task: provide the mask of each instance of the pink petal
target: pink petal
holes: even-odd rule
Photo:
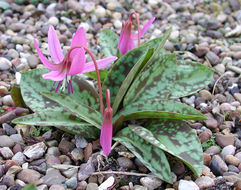
[[[105,67],[118,58],[114,56],[112,56],[110,57],[98,60],[97,59],[97,63],[98,69],[101,69]],[[85,64],[85,67],[82,73],[86,73],[88,72],[95,71],[95,67],[94,62],[89,62]]]
[[[59,70],[58,69],[57,65],[49,61],[42,53],[36,41],[37,40],[34,40],[34,44],[37,51],[39,57],[42,63],[49,69],[55,71]]]
[[[48,44],[51,57],[55,63],[60,63],[64,58],[58,37],[53,27],[53,26],[50,25],[49,27],[48,34]]]
[[[85,66],[85,56],[83,51],[80,51],[80,49],[76,49],[72,51],[75,51],[71,53],[71,66],[69,72],[66,74],[70,75],[74,75],[80,73],[82,73]]]
[[[123,55],[127,53],[129,49],[130,50],[132,49],[136,47],[135,46],[133,39],[130,37],[132,36],[124,32],[122,32],[120,36],[119,43],[118,42],[118,47],[120,51]]]
[[[56,71],[51,71],[51,72],[44,74],[41,76],[45,79],[48,79],[54,81],[61,81],[65,78],[66,74],[64,73],[63,73]]]
[[[68,75],[74,75],[82,72],[85,65],[85,50],[82,48],[75,48],[77,49],[73,49],[70,55],[70,56],[72,60],[70,71],[69,70]],[[80,27],[76,32],[73,37],[71,44],[71,48],[78,46],[88,47],[87,46],[87,42],[85,32],[83,27]]]
[[[150,19],[143,27],[140,32],[140,36],[141,38],[148,29],[149,29],[150,25],[154,22],[155,18],[156,17],[154,17]],[[132,34],[132,39],[134,40],[138,40],[138,33],[134,33],[136,34]]]
[[[104,117],[101,129],[100,142],[101,145],[104,153],[107,157],[108,156],[111,150],[112,140],[112,109],[110,108],[106,108],[104,113]]]

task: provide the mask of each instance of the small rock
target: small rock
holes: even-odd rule
[[[225,157],[225,161],[229,164],[236,166],[238,166],[240,164],[240,160],[234,156],[232,155],[228,155]]]
[[[49,170],[48,168],[46,175],[41,178],[40,180],[45,184],[49,186],[57,184],[63,184],[61,183],[65,182],[65,177],[61,175],[61,172],[60,174],[59,170],[51,168]]]
[[[50,17],[55,16],[56,11],[55,8],[56,10],[56,5],[58,4],[55,3],[51,3],[51,4],[47,6],[46,10],[46,14]]]
[[[143,177],[140,179],[140,183],[144,186],[151,190],[154,189],[155,189],[161,186],[163,182],[163,181],[158,178],[154,177]]]
[[[14,102],[11,96],[12,95],[7,95],[3,97],[2,100],[3,104],[9,106],[15,106]]]
[[[213,129],[217,128],[218,127],[218,123],[217,120],[213,119],[215,118],[208,117],[207,120],[204,121],[207,127],[208,128],[212,130]]]
[[[25,155],[21,152],[17,152],[12,158],[12,160],[17,162],[20,166],[25,162]]]
[[[3,135],[1,137],[0,135],[1,140],[0,143],[0,147],[10,147],[10,148],[14,146],[15,143],[14,142],[9,136]]]
[[[212,132],[208,129],[204,131],[199,134],[199,136],[198,136],[201,143],[208,141],[212,135]]]
[[[225,66],[222,64],[216,64],[218,65],[214,66],[214,70],[220,75],[224,74],[225,72]]]
[[[81,149],[79,149],[75,148],[72,152],[71,150],[71,154],[75,160],[82,161],[83,161],[84,157],[84,155]]]
[[[60,185],[51,185],[49,189],[50,190],[65,190],[64,186]]]
[[[79,182],[78,183],[77,190],[86,190],[87,186],[87,182],[85,181],[81,181]]]
[[[13,165],[13,166],[9,168],[6,174],[7,175],[12,175],[13,174],[14,175],[20,172],[22,169],[20,166]]]
[[[203,159],[204,165],[209,166],[209,165],[211,161],[211,156],[208,154],[207,153],[203,153]]]
[[[236,149],[237,148],[232,145],[227,145],[229,146],[225,146],[222,151],[221,154],[222,158],[225,159],[227,155],[234,155]]]
[[[217,134],[215,139],[218,145],[222,147],[222,148],[228,145],[234,145],[234,136],[232,135],[227,135]]]
[[[201,90],[199,93],[201,98],[203,98],[205,100],[212,100],[212,95],[209,91],[204,89],[205,90]]]
[[[89,183],[87,186],[86,190],[98,190],[98,185],[95,183]]]
[[[37,190],[48,190],[48,186],[44,184],[43,185],[37,186]]]
[[[239,171],[238,167],[237,167],[233,165],[229,165],[228,167],[228,171],[231,172],[239,173]]]
[[[3,123],[2,126],[7,135],[17,134],[16,133],[18,132],[16,130],[6,123]]]
[[[239,0],[229,0],[229,2],[233,11],[241,10],[240,9],[240,4]]]
[[[10,49],[7,54],[8,56],[14,59],[17,58],[19,58],[19,53],[14,49]]]
[[[0,185],[0,190],[7,190],[7,186],[5,185]]]
[[[24,141],[21,135],[19,134],[13,134],[9,137],[16,143],[21,143],[19,144],[24,143]]]
[[[71,152],[75,147],[75,145],[71,142],[67,141],[66,139],[62,139],[61,142],[60,142],[58,147],[60,151],[65,152]]]
[[[219,155],[214,155],[212,159],[210,164],[210,168],[214,175],[215,174],[217,176],[219,176],[223,174],[223,173],[228,171],[228,166],[226,164]]]
[[[235,107],[228,103],[222,103],[220,106],[220,110],[223,112],[229,112],[236,109]]]
[[[198,186],[200,189],[205,189],[211,187],[215,185],[214,179],[213,179],[208,176],[202,176],[198,178],[195,180],[195,182]]]
[[[59,23],[59,19],[57,17],[53,16],[54,17],[50,17],[48,21],[49,24],[55,26],[57,26]]]
[[[129,158],[123,157],[119,157],[117,160],[118,163],[120,167],[127,170],[134,169],[135,169],[135,165],[134,164]]]
[[[199,188],[196,183],[192,182],[194,181],[182,180],[182,178],[179,182],[178,186],[178,190],[199,190]]]
[[[79,170],[78,176],[78,180],[81,181],[86,180],[91,174],[91,173],[95,172],[95,168],[92,162],[92,158],[90,158],[87,163],[81,164]]]
[[[63,171],[62,172],[62,173],[65,177],[70,178],[74,176],[77,176],[78,170],[78,168],[70,168],[70,169]]]
[[[67,180],[66,180],[65,184],[66,184],[68,188],[75,189],[76,189],[77,185],[77,178],[75,177],[73,177],[71,178]]]
[[[173,162],[172,165],[172,171],[177,175],[179,175],[185,172],[185,167],[183,163],[184,162],[178,161],[180,160],[175,160],[174,164]]]
[[[47,151],[47,153],[48,155],[59,156],[61,155],[59,150],[58,147],[49,147]]]
[[[54,165],[57,164],[61,164],[61,162],[59,158],[54,156],[55,155],[46,155],[46,163],[49,169],[50,168]]]
[[[38,159],[42,157],[45,152],[47,148],[45,144],[42,142],[40,142],[26,148],[23,153],[30,159]]]
[[[30,68],[34,69],[32,68],[36,68],[39,63],[39,59],[34,55],[29,55],[31,56],[27,57],[28,64],[30,67]]]
[[[217,146],[212,146],[210,147],[204,152],[210,155],[211,156],[216,155],[214,154],[219,154],[220,152],[220,148]]]
[[[17,174],[17,178],[21,180],[26,183],[36,183],[39,179],[41,177],[40,173],[34,170],[30,169],[23,169],[22,171]]]
[[[95,15],[99,18],[105,17],[106,13],[106,11],[102,6],[98,6],[95,11]]]
[[[13,154],[12,150],[8,147],[2,147],[4,148],[0,148],[0,152],[4,159],[5,158],[6,160],[12,158],[14,154]]]
[[[241,103],[241,93],[235,93],[234,96],[235,99]]]
[[[211,64],[212,66],[213,64],[213,66],[218,64],[219,62],[220,64],[220,59],[219,58],[214,52],[210,51],[206,54],[206,56],[207,58]]]

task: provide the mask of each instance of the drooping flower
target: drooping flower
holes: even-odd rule
[[[122,27],[120,36],[118,44],[118,47],[120,51],[123,55],[127,53],[130,50],[136,48],[135,41],[138,40],[138,43],[140,43],[140,39],[149,28],[152,23],[154,22],[155,18],[155,17],[152,18],[146,23],[145,24],[141,30],[139,28],[139,20],[138,15],[134,12],[133,12],[129,15],[129,19],[126,21],[122,23]],[[132,15],[135,14],[137,22],[138,28],[138,33],[131,33],[132,21]],[[138,44],[139,47],[140,44]]]
[[[112,114],[113,112],[111,107],[110,98],[110,92],[108,88],[106,91],[106,101],[107,107],[104,112],[103,123],[102,123],[100,139],[100,143],[102,147],[103,151],[106,156],[108,156],[111,150],[112,140]]]
[[[47,68],[51,70],[51,72],[42,75],[43,78],[58,82],[57,88],[56,88],[55,92],[57,92],[62,83],[62,88],[65,88],[65,82],[67,82],[68,90],[69,94],[71,91],[73,94],[73,89],[71,80],[71,76],[76,74],[90,72],[95,70],[95,66],[93,62],[85,63],[85,49],[80,47],[87,47],[87,43],[84,28],[82,27],[79,28],[74,35],[71,44],[70,49],[66,56],[64,56],[61,48],[59,40],[53,26],[50,26],[48,33],[48,43],[51,59],[52,57],[53,62],[49,61],[41,52],[36,40],[34,40],[35,47],[37,51],[39,57],[41,61]],[[112,56],[104,59],[97,60],[98,68],[100,69],[105,67],[112,62],[118,57]]]

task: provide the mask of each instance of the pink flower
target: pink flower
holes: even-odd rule
[[[125,54],[130,50],[135,48],[136,46],[134,41],[137,40],[138,40],[138,35],[136,32],[135,34],[131,33],[132,21],[132,15],[135,14],[136,16],[137,24],[139,28],[139,20],[138,15],[134,12],[130,14],[129,19],[125,22],[123,22],[120,36],[118,44],[118,47],[120,51],[123,55]],[[151,24],[152,24],[155,19],[155,17],[153,17],[146,23],[140,31],[140,36],[141,38],[144,34],[149,28]]]
[[[94,71],[95,69],[94,63],[92,62],[85,63],[85,51],[82,47],[87,47],[87,43],[84,28],[80,27],[76,32],[72,40],[71,44],[70,49],[66,56],[64,56],[61,48],[59,40],[53,26],[50,26],[48,33],[48,44],[51,57],[54,63],[48,60],[41,52],[36,40],[34,40],[35,47],[37,51],[39,57],[41,61],[47,68],[51,70],[51,72],[42,75],[43,78],[58,82],[57,88],[56,88],[55,92],[57,92],[63,80],[64,82],[62,87],[65,88],[65,81],[67,81],[68,91],[73,93],[73,89],[71,81],[71,75],[72,75]],[[107,58],[101,59],[97,61],[98,67],[99,69],[103,68],[118,58],[113,56]]]
[[[112,110],[110,100],[110,92],[108,88],[106,91],[106,99],[107,107],[104,112],[104,116],[102,126],[101,128],[100,143],[102,147],[103,151],[106,156],[108,156],[111,150],[112,140]]]

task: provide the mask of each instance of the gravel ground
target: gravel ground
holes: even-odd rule
[[[0,110],[3,114],[0,117],[0,190],[11,189],[20,189],[27,184],[35,183],[39,190],[56,189],[83,189],[94,190],[110,176],[114,176],[116,189],[128,190],[163,189],[170,190],[177,189],[181,190],[216,189],[241,189],[241,89],[241,17],[240,0],[195,0],[191,2],[187,0],[145,0],[135,1],[131,0],[111,1],[78,1],[71,0],[48,4],[40,3],[36,6],[31,4],[19,5],[9,0],[11,8],[6,10],[0,10]],[[113,160],[107,163],[98,153],[100,147],[96,146],[96,142],[89,142],[83,138],[66,134],[53,128],[51,130],[30,126],[13,125],[10,121],[21,113],[30,113],[27,109],[10,110],[15,105],[10,95],[10,86],[17,82],[14,74],[43,66],[39,60],[33,45],[33,38],[38,39],[45,55],[49,55],[47,41],[47,33],[49,24],[53,25],[57,31],[64,49],[68,50],[72,36],[79,26],[83,26],[87,33],[88,46],[98,58],[102,57],[101,49],[98,43],[98,34],[104,28],[108,28],[120,33],[122,23],[134,9],[139,14],[142,23],[155,16],[156,20],[144,37],[142,41],[162,35],[171,25],[173,29],[169,40],[165,45],[166,49],[178,55],[180,59],[187,59],[197,61],[212,68],[215,72],[213,81],[203,90],[189,97],[182,98],[181,101],[199,110],[208,117],[204,122],[189,124],[196,131],[203,146],[204,166],[202,176],[197,178],[180,162],[172,163],[172,168],[174,184],[168,184],[152,176],[130,176],[117,174],[99,175],[89,175],[100,170],[114,170],[120,172],[132,172],[144,174],[151,173],[125,147],[118,145],[111,153]],[[41,134],[37,137],[30,134],[36,134],[36,129]]]

